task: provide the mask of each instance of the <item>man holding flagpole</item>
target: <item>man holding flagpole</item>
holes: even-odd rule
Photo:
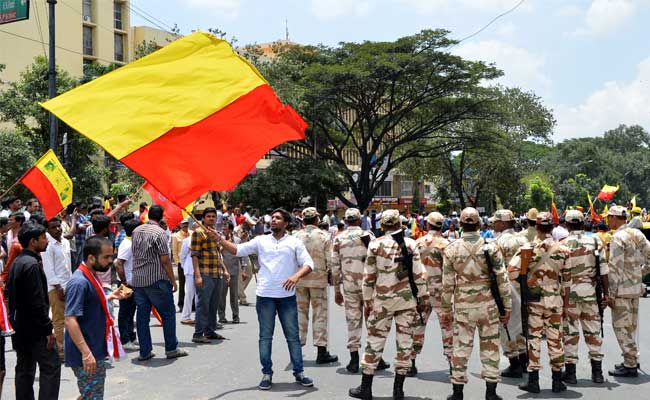
[[[116,328],[108,310],[108,302],[114,299],[123,300],[130,297],[121,292],[121,287],[105,296],[98,274],[110,270],[113,258],[113,244],[107,239],[100,237],[93,237],[86,242],[83,249],[84,260],[72,276],[66,287],[65,332],[65,358],[66,366],[71,367],[76,377],[81,399],[103,400],[106,372],[105,356],[119,358],[125,356]]]

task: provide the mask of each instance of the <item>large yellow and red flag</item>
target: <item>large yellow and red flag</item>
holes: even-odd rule
[[[551,209],[551,213],[555,224],[559,224],[559,216],[558,211],[556,205],[554,201],[554,197],[552,197]]]
[[[592,200],[589,193],[587,193],[590,208],[591,218],[594,224],[600,221],[600,217],[595,211]]]
[[[619,185],[615,186],[611,186],[605,184],[599,193],[596,198],[605,201],[611,201],[615,194],[619,189],[620,187]]]
[[[187,212],[191,212],[194,202],[190,203],[184,210],[179,207],[170,201],[162,194],[149,182],[145,182],[143,189],[149,193],[152,198],[153,203],[162,206],[164,209],[164,219],[170,230],[174,230],[182,220],[188,216]],[[148,213],[147,209],[143,214]]]
[[[19,180],[19,181],[30,190],[39,201],[43,209],[46,219],[52,218],[72,202],[73,194],[73,185],[70,178],[55,154],[52,150],[48,150]]]
[[[283,142],[303,139],[307,123],[289,106],[283,105],[263,76],[225,41],[203,32],[197,32],[170,43],[164,48],[46,102],[42,105],[81,134],[96,142],[117,159],[142,176],[176,205],[183,206],[192,202],[201,194],[211,190],[223,191],[235,186],[267,151]]]

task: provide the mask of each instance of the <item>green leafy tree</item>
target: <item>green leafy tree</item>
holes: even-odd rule
[[[542,211],[551,209],[550,208],[553,197],[553,192],[551,187],[547,180],[543,177],[538,175],[537,176],[533,176],[526,179],[527,183],[527,191],[525,196],[526,206],[527,208],[534,207]]]
[[[2,163],[0,163],[0,192],[4,192],[22,176],[22,174],[30,168],[36,160],[36,156],[30,144],[29,139],[15,131],[7,129],[0,129],[0,149],[2,149]],[[12,192],[24,198],[28,196],[28,191],[20,185]]]

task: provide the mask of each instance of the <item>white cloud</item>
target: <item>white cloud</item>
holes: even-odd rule
[[[574,33],[578,35],[602,35],[610,33],[616,30],[624,24],[634,13],[636,5],[634,0],[593,0],[586,14],[583,26],[579,27]]]
[[[561,7],[556,11],[556,15],[560,17],[576,17],[582,14],[582,9],[578,6],[574,4],[568,4]]]
[[[311,11],[318,19],[330,19],[346,15],[365,15],[371,9],[371,2],[368,0],[330,0],[326,1],[322,0],[311,0]]]
[[[241,5],[241,0],[187,0],[187,4],[191,7],[202,10],[210,12],[215,14],[219,14],[224,15],[230,17],[235,17],[238,15]]]
[[[496,28],[496,34],[501,37],[504,38],[512,38],[514,35],[516,31],[516,27],[514,23],[510,22],[506,22]]]
[[[517,3],[512,0],[400,0],[404,5],[415,8],[416,11],[423,13],[431,14],[444,9],[455,8],[453,9],[463,8],[469,10],[492,12],[499,13],[513,8]],[[532,2],[526,2],[519,7],[519,10],[531,11],[533,7]]]
[[[603,87],[588,96],[582,104],[575,106],[560,105],[555,107],[555,115],[557,120],[556,139],[601,135],[607,130],[615,128],[620,124],[632,125],[638,124],[650,131],[650,110],[648,106],[650,102],[650,56],[637,65],[637,76],[631,81],[627,82],[613,81],[604,83]]]
[[[543,72],[544,58],[541,56],[530,52],[526,49],[514,46],[505,42],[496,40],[484,40],[461,45],[455,53],[467,59],[478,60],[496,64],[496,67],[504,71],[504,75],[499,82],[507,86],[516,86],[526,90],[532,90],[537,94],[543,97],[550,94],[552,83],[549,77]]]

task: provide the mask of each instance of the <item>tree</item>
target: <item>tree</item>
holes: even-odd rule
[[[310,125],[305,142],[293,143],[305,156],[315,154],[321,159],[328,161],[336,173],[344,177],[354,196],[359,208],[365,209],[390,173],[404,161],[413,158],[432,157],[454,149],[456,144],[449,140],[463,137],[462,132],[451,138],[446,128],[460,121],[487,118],[485,105],[493,100],[492,90],[484,88],[479,84],[501,76],[500,71],[481,62],[468,61],[445,50],[457,42],[448,38],[446,30],[425,30],[416,35],[404,37],[394,42],[341,43],[338,47],[316,46],[288,46],[275,58],[260,66],[262,72],[285,102],[289,102],[302,113]],[[350,170],[346,165],[351,155],[358,158],[357,170]],[[339,193],[339,198],[349,206],[355,205]]]
[[[0,192],[4,192],[22,176],[36,161],[36,157],[28,139],[17,132],[6,129],[0,130],[0,149],[2,149],[2,162],[0,165]],[[26,189],[19,187],[13,192],[24,198],[28,197]]]
[[[539,209],[540,211],[545,210],[549,210],[553,197],[553,192],[549,183],[541,176],[538,175],[527,178],[528,188],[525,197],[528,207],[533,207]]]

